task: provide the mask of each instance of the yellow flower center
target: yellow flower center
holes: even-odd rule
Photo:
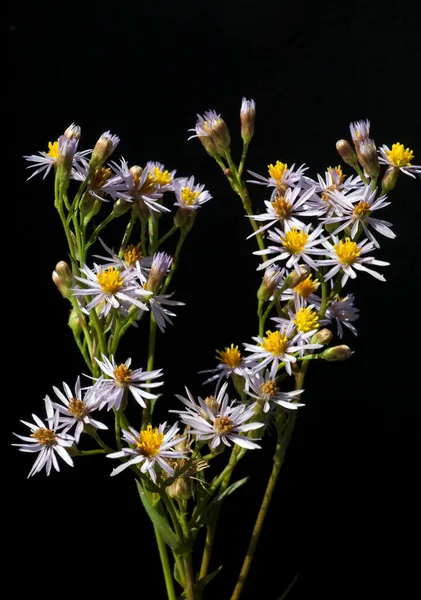
[[[120,275],[120,272],[113,267],[103,270],[97,274],[97,280],[101,287],[103,291],[109,294],[114,294],[120,289],[124,282]]]
[[[216,413],[219,407],[219,405],[215,397],[213,396],[207,396],[204,401],[207,406],[213,414],[217,414]]]
[[[167,185],[172,182],[172,177],[168,170],[162,171],[157,167],[153,167],[153,174],[152,176],[153,182],[161,186],[163,186]]]
[[[310,235],[294,227],[285,233],[285,237],[282,241],[282,245],[286,248],[286,250],[292,254],[298,254],[302,252]]]
[[[242,357],[238,347],[231,344],[231,347],[226,347],[224,351],[217,350],[216,358],[221,362],[227,365],[232,368],[236,367],[241,363]]]
[[[75,418],[81,420],[87,415],[87,411],[85,403],[83,401],[76,398],[72,398],[69,404],[68,409],[69,413]]]
[[[313,330],[319,328],[319,319],[316,313],[313,309],[304,307],[297,312],[296,317],[292,322],[297,325],[297,330],[302,333],[306,333]]]
[[[192,191],[189,187],[186,187],[182,189],[182,193],[181,195],[182,199],[186,204],[190,206],[194,204],[195,199],[199,197],[200,196],[200,192],[196,191]]]
[[[334,249],[339,260],[343,264],[349,265],[354,263],[360,255],[361,251],[357,246],[356,242],[350,240],[350,238],[345,238],[345,241],[341,240],[339,243],[334,245]]]
[[[29,436],[34,438],[41,444],[50,447],[56,445],[56,440],[57,436],[52,430],[44,428],[39,428]]]
[[[215,430],[219,435],[223,435],[232,431],[234,424],[232,420],[228,417],[226,416],[222,416],[220,417],[215,419],[214,426]]]
[[[286,163],[283,163],[279,161],[278,161],[274,164],[276,165],[270,164],[269,163],[268,168],[269,176],[275,180],[279,186],[282,182],[282,178],[288,167]]]
[[[111,169],[102,167],[95,169],[95,170],[90,180],[89,184],[91,188],[97,190],[101,188],[109,180],[112,175]]]
[[[163,443],[164,435],[158,428],[154,428],[150,425],[148,425],[146,430],[140,431],[139,437],[136,439],[137,447],[141,453],[145,456],[149,457],[153,457],[157,455],[162,444]]]
[[[285,351],[287,347],[287,338],[285,334],[282,334],[278,331],[273,332],[268,330],[260,345],[267,351],[276,356],[281,356]]]
[[[339,164],[339,166],[332,168],[333,167],[328,167],[328,169],[327,169],[336,185],[340,185],[344,182],[346,175],[342,172],[342,168]]]
[[[272,207],[277,216],[279,220],[283,220],[291,215],[291,205],[284,196],[277,196],[273,202],[271,202]]]
[[[48,143],[48,151],[46,155],[56,160],[58,159],[59,148],[58,145],[58,139],[57,141]]]
[[[307,298],[317,290],[320,284],[317,279],[312,282],[312,273],[308,277],[299,283],[294,287],[294,291],[302,298]]]
[[[273,397],[276,393],[277,392],[277,388],[276,384],[274,380],[269,380],[262,384],[261,385],[261,393],[269,397]]]
[[[326,188],[325,190],[321,195],[322,200],[328,204],[329,204],[331,200],[330,193],[331,192],[335,191],[337,188],[338,187],[334,184],[332,184],[332,185]]]
[[[114,371],[114,375],[116,383],[119,387],[125,387],[131,380],[132,370],[127,367],[124,362],[116,367]]]
[[[371,212],[371,208],[369,203],[365,201],[360,201],[355,207],[353,212],[355,217],[363,217],[368,216]]]
[[[147,176],[141,187],[139,187],[142,173],[143,173],[143,169],[140,168],[131,170],[131,173],[133,181],[133,186],[137,193],[142,194],[146,194],[151,193],[155,190],[156,186],[154,179],[149,172]]]
[[[143,258],[143,255],[141,251],[140,243],[136,245],[128,245],[123,255],[123,260],[126,266],[129,267],[134,266],[137,261]]]
[[[401,167],[410,166],[411,162],[414,158],[413,151],[408,148],[405,149],[404,145],[400,143],[396,143],[392,145],[392,149],[386,152],[387,157],[394,166]]]

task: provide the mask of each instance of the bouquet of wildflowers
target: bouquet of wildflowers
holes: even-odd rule
[[[60,469],[63,463],[72,466],[86,455],[102,455],[109,459],[111,477],[129,469],[156,537],[168,599],[199,600],[208,597],[206,587],[221,570],[211,565],[213,544],[224,499],[250,484],[248,477],[236,479],[236,467],[251,452],[259,452],[269,435],[277,437],[273,465],[235,589],[224,597],[238,600],[242,593],[297,416],[307,397],[305,378],[311,361],[342,361],[352,356],[352,349],[341,341],[356,334],[359,311],[348,281],[368,274],[385,282],[381,269],[389,264],[377,257],[382,237],[395,238],[389,222],[379,217],[401,173],[414,177],[421,174],[421,166],[412,165],[413,152],[400,143],[378,149],[370,136],[369,120],[350,124],[352,143],[340,139],[335,147],[352,175],[345,175],[340,165],[312,178],[306,165],[297,166],[273,161],[264,175],[245,169],[249,145],[254,135],[255,101],[243,99],[240,116],[243,150],[238,162],[232,157],[230,132],[222,117],[211,110],[199,117],[192,133],[218,165],[234,193],[240,197],[254,237],[262,280],[257,291],[256,335],[240,347],[231,342],[217,352],[215,368],[204,370],[203,395],[195,397],[184,384],[164,422],[157,424],[153,412],[166,374],[155,362],[155,346],[183,304],[171,293],[171,284],[182,254],[183,244],[204,204],[211,200],[211,194],[192,177],[178,176],[157,162],[131,166],[124,158],[113,158],[120,139],[107,130],[91,150],[79,150],[81,128],[73,124],[45,152],[25,157],[34,175],[54,175],[54,201],[68,244],[68,260],[57,262],[52,281],[69,304],[69,326],[82,358],[85,371],[45,395],[45,420],[33,413],[31,421],[21,421],[30,431],[25,435],[16,432],[19,450],[36,455],[28,475]],[[124,353],[123,337],[133,327],[147,346],[147,362],[143,365]],[[262,207],[253,206],[247,183],[265,186],[268,195]],[[107,226],[115,220],[124,220],[124,235],[116,241],[107,239]],[[166,252],[168,239],[174,238],[175,253]],[[198,533],[205,529],[204,544]]]

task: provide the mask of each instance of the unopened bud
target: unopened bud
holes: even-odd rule
[[[193,226],[195,220],[197,215],[197,210],[188,208],[180,207],[176,213],[174,217],[174,222],[175,226],[182,230],[184,232],[189,232]]]
[[[94,196],[87,191],[83,196],[81,201],[79,207],[82,217],[86,218],[85,217],[89,216],[89,220],[99,212],[102,202],[100,199]]]
[[[55,271],[60,278],[66,286],[71,287],[73,283],[73,277],[71,269],[67,262],[63,261],[60,261],[56,264]]]
[[[380,169],[376,145],[375,145],[374,141],[368,138],[358,144],[356,144],[356,148],[358,160],[363,167],[366,174],[371,178],[377,179]]]
[[[75,309],[72,309],[69,317],[68,324],[71,329],[76,337],[80,337],[82,333],[82,319],[77,313]]]
[[[336,347],[327,348],[320,356],[323,360],[330,361],[342,361],[348,359],[353,353],[349,347],[345,345],[334,346]]]
[[[119,136],[114,135],[109,131],[105,131],[96,143],[95,147],[94,147],[89,165],[90,169],[95,169],[103,165],[107,159],[111,156],[118,144],[120,140]]]
[[[382,180],[381,185],[381,190],[382,194],[388,193],[395,188],[400,172],[399,167],[390,167],[385,173]]]
[[[317,332],[313,335],[310,341],[311,344],[320,344],[324,345],[328,344],[332,340],[333,336],[332,332],[328,329],[327,328],[323,328]]]
[[[120,198],[114,204],[113,209],[113,213],[118,217],[124,215],[131,208],[132,208],[133,204],[124,200]]]
[[[64,298],[68,298],[71,296],[71,292],[68,286],[65,284],[56,271],[53,271],[52,276],[52,278],[54,282],[61,294]]]
[[[64,135],[70,140],[74,139],[79,140],[81,136],[81,128],[73,123],[65,130]]]
[[[336,146],[337,151],[344,162],[354,168],[358,165],[356,153],[347,140],[342,139],[337,141]]]
[[[240,112],[241,128],[241,136],[244,143],[248,144],[253,136],[254,134],[254,127],[256,111],[255,106],[255,100],[246,100],[246,98],[243,98]]]
[[[212,140],[209,136],[202,136],[198,135],[197,137],[208,154],[214,158],[219,156],[219,152],[217,148]]]
[[[172,484],[167,487],[166,490],[167,494],[172,498],[183,500],[187,500],[192,497],[194,489],[193,481],[189,478],[181,476],[175,480]]]

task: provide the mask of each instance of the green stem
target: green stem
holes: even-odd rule
[[[149,344],[148,350],[147,371],[152,371],[154,366],[154,359],[156,343],[156,331],[157,327],[155,318],[151,310],[150,315]],[[147,405],[145,409],[143,409],[142,420],[142,429],[145,429],[149,423],[151,419],[153,410],[152,400],[148,400]],[[150,390],[147,388],[148,392]]]
[[[176,249],[171,266],[170,270],[165,280],[161,290],[161,294],[164,294],[169,285],[176,270],[178,266],[181,250],[185,240],[188,232],[184,231],[180,231],[180,236],[177,244]]]
[[[146,237],[147,231],[147,224],[148,223],[143,220],[141,220],[141,244],[142,254],[147,257],[147,235]]]
[[[249,142],[243,142],[243,148],[239,166],[238,171],[238,177],[241,178],[247,154],[249,145]]]
[[[354,168],[362,180],[366,185],[370,182],[369,181],[365,176],[362,170],[358,164],[357,164]]]
[[[137,207],[133,206],[129,223],[127,224],[123,238],[120,247],[119,258],[122,258],[125,250],[128,243],[134,227],[138,214]]]
[[[75,455],[78,456],[87,456],[91,455],[104,454],[106,451],[103,449],[92,449],[94,450],[78,451],[79,452]]]
[[[274,464],[265,492],[254,527],[247,552],[234,590],[230,600],[238,600],[241,594],[250,569],[256,548],[260,535],[268,510],[276,485],[277,481],[284,459],[286,451],[293,433],[297,415],[297,411],[290,411],[287,423],[284,429],[278,431],[278,439],[274,456]],[[300,370],[296,376],[295,389],[302,389],[309,362],[302,363]]]
[[[154,250],[155,251],[161,246],[163,242],[174,234],[177,229],[178,228],[174,225],[173,225],[170,230],[159,239]]]
[[[87,254],[86,253],[89,248],[97,239],[99,234],[102,230],[105,227],[112,221],[116,218],[115,212],[111,212],[95,229],[91,235],[86,245],[84,250],[84,254]]]
[[[99,343],[99,348],[102,354],[106,355],[106,347],[103,332],[99,318],[96,312],[96,308],[93,308],[90,312],[90,318],[94,326],[97,335],[98,345]]]
[[[76,333],[77,332],[73,331],[75,341],[84,359],[87,366],[92,373],[93,369],[92,362],[86,348],[80,338]]]
[[[168,600],[176,600],[176,596],[175,592],[173,579],[171,566],[169,561],[167,549],[165,544],[161,536],[155,526],[154,529],[159,553],[165,582]]]

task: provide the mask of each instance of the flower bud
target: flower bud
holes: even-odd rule
[[[183,500],[187,500],[193,496],[194,488],[193,481],[189,478],[181,476],[176,479],[173,483],[166,488],[166,493],[172,498]]]
[[[105,131],[96,143],[95,147],[94,147],[89,165],[90,169],[93,170],[103,165],[107,159],[111,156],[118,144],[120,139],[117,135],[112,135],[110,131]]]
[[[358,144],[356,144],[356,148],[358,160],[363,167],[366,174],[371,178],[377,179],[380,169],[376,145],[372,139],[368,138]]]
[[[197,137],[208,154],[214,158],[219,156],[219,152],[217,148],[212,140],[209,136],[204,136],[198,135]]]
[[[61,294],[64,298],[68,298],[71,296],[71,292],[68,286],[65,284],[56,271],[53,271],[52,276],[52,278],[54,282]]]
[[[246,98],[243,98],[240,112],[241,130],[241,136],[245,144],[249,143],[252,138],[254,134],[254,127],[256,110],[255,107],[255,100],[246,100]]]
[[[82,333],[82,321],[80,317],[77,313],[75,309],[72,309],[69,316],[68,324],[71,329],[76,337],[80,337]]]
[[[390,167],[385,173],[382,180],[381,185],[381,193],[384,194],[388,193],[395,188],[399,175],[400,171],[399,167]]]
[[[336,347],[327,348],[319,357],[327,361],[340,361],[348,359],[353,353],[349,347],[345,345],[334,346]]]
[[[126,201],[120,198],[114,204],[113,209],[113,213],[118,217],[122,216],[123,215],[133,206],[133,203],[129,202]]]
[[[296,287],[300,283],[307,278],[311,271],[310,267],[306,265],[299,265],[300,273],[298,274],[296,270],[293,270],[285,279],[282,289],[283,290],[287,288],[292,289]]]
[[[320,344],[324,345],[328,344],[332,340],[333,336],[332,332],[328,329],[327,328],[323,328],[317,332],[313,335],[310,341],[311,344]]]
[[[73,277],[71,269],[69,265],[65,261],[61,261],[56,264],[55,271],[60,278],[67,287],[71,287],[73,283]]]
[[[182,230],[182,231],[186,233],[190,231],[193,226],[195,220],[197,215],[197,210],[188,208],[180,207],[176,213],[174,217],[174,222],[175,226]]]
[[[71,140],[73,139],[80,140],[81,134],[81,128],[73,123],[65,130],[64,135],[65,135],[67,139]]]
[[[82,217],[89,217],[88,221],[99,212],[102,202],[100,199],[94,196],[87,191],[83,196],[79,205],[79,207]]]
[[[356,153],[355,152],[347,140],[342,139],[337,141],[336,148],[340,156],[344,162],[354,168],[358,166]]]
[[[260,302],[268,302],[273,295],[278,284],[281,278],[281,271],[273,266],[269,266],[265,271],[261,284],[257,293],[257,297]]]

